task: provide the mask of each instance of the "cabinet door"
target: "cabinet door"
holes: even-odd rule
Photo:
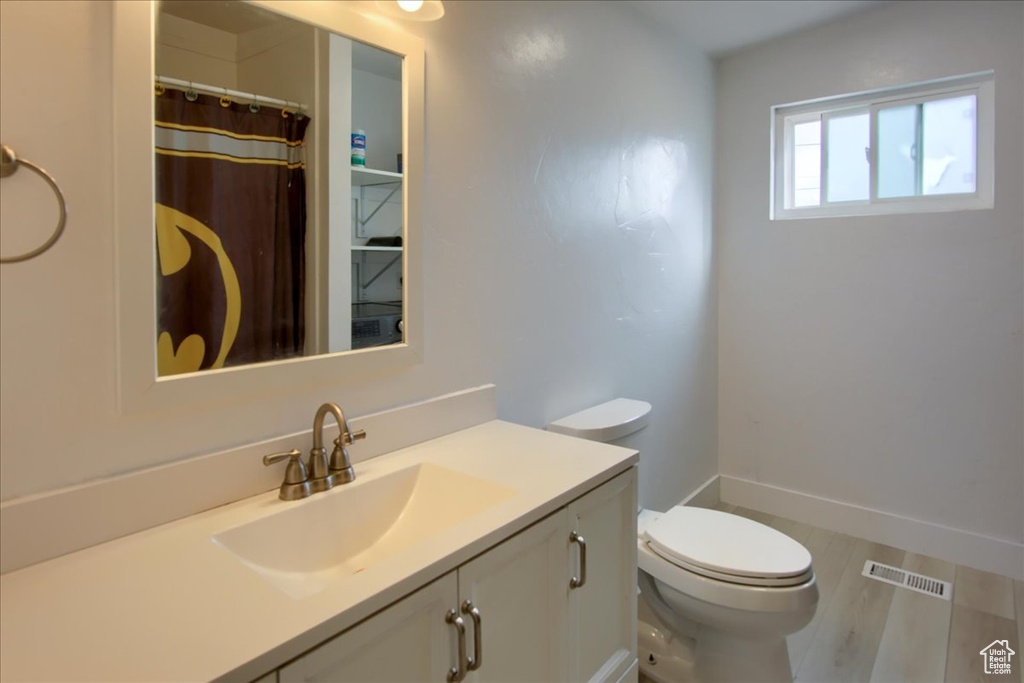
[[[570,591],[570,648],[571,656],[570,681],[617,681],[636,660],[637,622],[636,468],[634,467],[571,503],[568,508],[571,530],[583,536],[586,546],[586,583]],[[578,544],[573,542],[568,565],[573,576],[580,576],[582,551]]]
[[[521,683],[527,681],[565,681],[568,675],[568,579],[565,572],[568,554],[567,542],[568,526],[564,508],[459,568],[459,608],[469,599],[480,612],[481,627],[478,633],[470,616],[465,613],[468,649],[473,652],[476,636],[481,636],[482,655],[480,666],[465,680],[477,683],[500,681]]]
[[[445,621],[446,612],[455,607],[457,595],[457,574],[453,571],[321,645],[279,670],[279,683],[310,682],[353,683],[390,682],[445,682],[449,669],[457,663],[455,629]]]

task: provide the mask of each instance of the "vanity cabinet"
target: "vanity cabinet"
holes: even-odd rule
[[[482,652],[481,666],[464,679],[476,683],[489,683],[493,681],[569,681],[568,582],[569,529],[565,508],[458,568],[460,610],[469,600],[480,613]],[[467,639],[471,654],[478,634],[470,616],[462,614],[466,621]]]
[[[321,683],[367,683],[379,681],[399,681],[418,682],[445,681],[447,671],[454,661],[455,643],[453,627],[445,622],[446,613],[452,608],[457,590],[456,572],[453,571],[411,594],[280,669],[278,673],[278,683],[295,683],[301,681]]]
[[[464,623],[466,652],[471,658],[479,641],[481,660],[462,680],[477,683],[505,681],[618,681],[636,677],[636,468],[631,468],[552,514],[278,670],[280,683],[310,682],[447,681],[448,672],[459,663],[456,627],[445,620],[450,610],[456,609]]]
[[[613,479],[570,504],[567,510],[571,528],[585,539],[587,558],[586,583],[570,592],[569,629],[570,681],[616,681],[628,673],[636,661],[637,625],[637,549],[636,536],[637,506],[635,469]],[[575,551],[570,558],[574,567],[572,572],[579,572]]]

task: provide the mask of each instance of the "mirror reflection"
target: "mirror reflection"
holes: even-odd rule
[[[163,376],[387,345],[403,341],[403,183],[402,57],[240,1],[165,0],[159,4],[155,45],[155,177],[157,254],[158,374]]]

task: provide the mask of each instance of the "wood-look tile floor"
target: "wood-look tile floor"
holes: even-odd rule
[[[811,552],[820,592],[817,614],[808,626],[788,638],[792,669],[797,683],[851,682],[960,683],[979,681],[1024,682],[1024,582],[993,574],[763,513],[722,503],[716,508],[756,520],[777,529],[803,544]],[[863,577],[861,573],[867,558],[954,583],[952,602]],[[1011,657],[1012,675],[985,675],[980,650],[996,640],[1005,640],[1016,654]]]

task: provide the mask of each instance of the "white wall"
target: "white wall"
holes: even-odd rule
[[[158,18],[156,39],[159,44],[155,67],[157,75],[227,88],[237,88],[237,67],[236,60],[237,38],[235,34],[217,29],[172,15],[161,13]]]
[[[117,411],[111,97],[111,7],[103,2],[5,2],[0,3],[0,77],[5,85],[0,111],[4,142],[49,168],[66,189],[72,213],[66,237],[39,260],[0,268],[0,497],[4,500],[305,429],[320,401],[336,400],[354,415],[487,382],[498,384],[500,417],[534,426],[618,395],[647,399],[656,406],[651,426],[642,433],[641,501],[659,507],[671,505],[716,472],[716,331],[710,196],[712,164],[713,86],[711,65],[619,6],[602,3],[449,3],[443,21],[415,27],[427,40],[424,362],[410,370],[358,381],[330,377],[302,392],[283,393],[272,387],[238,405],[210,404],[200,395],[194,408],[125,417]],[[29,245],[50,227],[46,191],[27,174],[3,180],[3,253]],[[60,93],[65,105],[40,104],[42,93]]]
[[[397,172],[397,153],[402,152],[402,106],[401,81],[354,68],[351,73],[353,97],[352,106],[352,129],[364,129],[367,137],[366,164],[368,168]]]
[[[900,2],[735,54],[719,64],[716,229],[719,242],[719,454],[721,474],[1019,544],[1024,540],[1024,258],[1022,121],[1023,5],[1018,2]],[[996,208],[983,211],[769,222],[769,106],[796,101],[986,70],[996,70]]]
[[[320,312],[315,324],[321,325],[322,351],[351,350],[352,288],[351,234],[353,229],[351,196],[352,192],[351,178],[352,40],[319,30],[320,51],[319,66],[319,120],[313,123],[325,129],[327,142],[315,171],[321,214],[327,217],[327,223],[321,225],[317,256],[317,277],[320,287],[318,307]]]
[[[315,71],[316,48],[315,44],[316,32],[314,28],[290,22],[283,26],[266,27],[239,34],[237,56],[238,89],[288,101],[305,103],[309,108],[314,106],[317,86]]]

